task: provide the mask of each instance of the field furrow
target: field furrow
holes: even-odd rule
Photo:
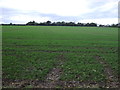
[[[3,26],[2,35],[3,33],[2,40],[3,38],[2,45],[2,65],[3,75],[2,79],[3,83],[3,87],[6,88],[14,87],[21,88],[62,88],[64,87],[71,88],[117,88],[119,83],[118,82],[118,65],[119,67],[118,60],[118,29],[116,28],[104,27],[74,27],[56,26],[58,27],[52,26]]]

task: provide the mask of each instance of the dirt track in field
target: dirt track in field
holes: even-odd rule
[[[64,55],[62,54],[57,57],[58,60],[55,67],[49,72],[43,84],[41,84],[43,85],[39,84],[35,87],[40,88],[56,88],[56,86],[58,86],[60,76],[62,73],[62,69],[58,66],[61,66],[63,63],[65,59]]]
[[[45,80],[43,81],[39,81],[38,79],[34,80],[13,80],[3,79],[3,86],[8,87],[24,88],[26,88],[30,86],[33,88],[55,88],[59,87],[60,89],[60,87],[65,88],[78,88],[76,87],[83,88],[117,88],[119,87],[119,83],[117,78],[118,77],[114,75],[114,72],[109,65],[104,59],[97,55],[96,54],[95,58],[98,62],[99,63],[103,65],[104,69],[104,74],[105,74],[107,78],[105,82],[90,82],[74,81],[63,81],[59,80],[60,77],[63,72],[61,68],[58,66],[60,66],[65,63],[63,62],[66,60],[64,55],[63,53],[61,54],[57,57],[58,60],[54,68],[50,70],[50,71],[47,75]]]
[[[118,76],[116,76],[115,77],[114,72],[107,62],[101,57],[98,55],[95,56],[95,57],[98,62],[103,65],[104,69],[104,72],[107,78],[106,82],[105,83],[105,87],[110,88],[118,88],[119,87]]]
[[[54,68],[50,70],[50,71],[47,75],[45,80],[43,81],[39,81],[38,79],[34,80],[15,80],[13,81],[5,79],[7,80],[3,80],[4,82],[3,81],[4,86],[14,87],[21,88],[25,88],[29,86],[36,88],[55,88],[59,87],[62,88],[60,87],[65,88],[78,88],[76,87],[83,88],[117,88],[119,87],[119,83],[117,78],[118,77],[114,75],[114,71],[111,68],[107,62],[105,62],[105,60],[98,55],[95,56],[95,58],[98,62],[99,63],[103,65],[104,69],[104,74],[105,74],[107,78],[106,82],[90,82],[74,81],[61,81],[59,80],[61,75],[63,72],[61,68],[59,67],[63,64],[64,64],[65,59],[66,61],[64,54],[65,53],[61,53],[57,58],[58,60]]]

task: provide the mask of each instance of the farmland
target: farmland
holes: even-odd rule
[[[79,27],[57,26],[3,26],[2,29],[2,60],[3,82],[3,87],[10,87],[39,88],[59,88],[63,87],[90,88],[88,87],[95,88],[115,88],[118,86],[118,82],[117,78],[118,74],[118,29],[116,28],[102,27]]]

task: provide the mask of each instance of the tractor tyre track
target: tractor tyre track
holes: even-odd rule
[[[115,76],[114,73],[114,72],[107,62],[100,56],[98,55],[96,55],[95,58],[99,63],[103,65],[104,69],[104,74],[106,75],[107,79],[105,82],[106,85],[104,86],[107,88],[118,88],[119,86],[118,78],[117,77],[119,76]]]
[[[37,88],[56,88],[59,84],[59,80],[60,76],[62,73],[62,69],[60,67],[63,63],[63,62],[65,59],[64,55],[62,54],[57,57],[58,59],[56,66],[49,72],[44,82],[45,83],[39,84],[38,83]]]

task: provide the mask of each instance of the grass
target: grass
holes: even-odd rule
[[[79,81],[102,81],[106,80],[106,76],[103,72],[104,68],[101,64],[96,61],[95,56],[98,55],[104,58],[117,74],[118,68],[117,58],[118,52],[117,50],[118,46],[118,32],[117,28],[101,27],[76,27],[54,26],[3,26],[2,35],[3,33],[3,55],[3,74],[4,74],[3,78],[14,79],[35,79],[44,80],[46,76],[52,68],[54,68],[59,58],[56,58],[60,55],[63,54],[65,58],[63,65],[59,67],[62,68],[63,72],[59,80],[68,81],[74,80]]]

